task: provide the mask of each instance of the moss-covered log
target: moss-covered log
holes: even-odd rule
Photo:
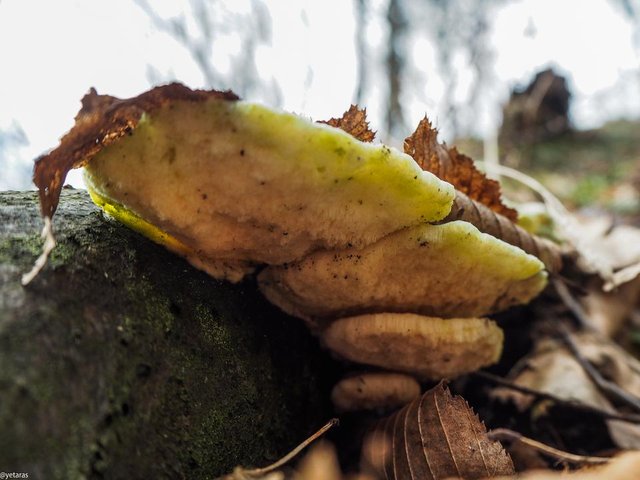
[[[0,471],[27,472],[33,478],[211,478],[238,465],[264,465],[285,452],[325,421],[330,413],[326,402],[331,364],[301,323],[280,313],[260,296],[252,282],[236,285],[215,281],[157,245],[109,219],[92,205],[85,191],[64,190],[55,221],[58,244],[43,272],[27,288],[19,284],[20,275],[29,269],[41,248],[39,217],[35,193],[0,192]]]

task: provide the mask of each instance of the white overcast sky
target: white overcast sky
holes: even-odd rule
[[[203,79],[197,67],[182,47],[166,34],[155,30],[145,13],[130,0],[0,0],[0,129],[8,129],[14,124],[20,125],[26,134],[29,145],[0,153],[0,189],[28,187],[28,179],[16,174],[17,167],[56,145],[60,136],[71,127],[82,96],[92,85],[100,92],[122,97],[133,96],[149,88],[148,65],[192,87],[203,87]],[[526,82],[537,69],[552,64],[568,75],[574,94],[573,119],[578,127],[589,128],[619,117],[640,117],[639,52],[633,48],[633,30],[631,22],[605,0],[521,0],[508,3],[497,12],[491,37],[496,53],[494,66],[495,86],[486,99],[486,110],[478,122],[478,134],[486,133],[499,123],[499,105],[514,84]],[[346,0],[300,1],[271,1],[272,42],[258,50],[256,62],[264,81],[276,79],[282,91],[283,108],[319,119],[341,114],[354,99],[356,77],[353,2]],[[445,80],[430,75],[423,104],[411,104],[408,121],[413,124],[426,113],[437,120]],[[382,91],[374,77],[368,109],[373,123],[382,122]],[[225,68],[226,55],[235,53],[239,47],[237,39],[231,34],[218,42],[218,67]],[[430,46],[420,44],[421,71],[436,72],[435,56]],[[385,40],[384,24],[372,22],[368,34],[374,52]],[[173,12],[185,1],[152,1],[160,11]],[[229,1],[230,8],[247,11],[249,1]],[[461,86],[469,76],[463,61],[460,66]],[[385,8],[386,0],[372,2],[379,11]]]

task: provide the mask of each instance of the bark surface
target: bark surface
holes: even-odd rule
[[[261,297],[252,280],[238,285],[215,281],[178,257],[103,215],[90,201],[85,190],[64,190],[55,219],[56,247],[45,270],[26,288],[19,284],[21,274],[28,271],[41,250],[40,221],[35,192],[0,192],[0,471],[28,472],[31,478],[211,478],[229,471],[236,465],[261,466],[275,460],[327,420],[331,414],[326,400],[334,366],[300,322],[284,315]]]

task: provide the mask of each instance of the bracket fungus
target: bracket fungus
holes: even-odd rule
[[[556,252],[546,243],[510,226],[512,211],[494,200],[498,188],[469,166],[471,160],[464,157],[460,169],[452,162],[461,155],[436,143],[434,130],[425,121],[405,143],[405,153],[371,142],[374,134],[368,127],[363,110],[353,107],[341,118],[318,124],[301,117],[241,101],[231,92],[191,90],[177,83],[153,89],[135,98],[123,100],[91,91],[85,96],[74,127],[54,150],[37,160],[34,175],[46,223],[53,217],[66,173],[72,168],[85,167],[86,182],[94,202],[117,219],[184,257],[216,278],[238,281],[257,267],[264,267],[258,278],[260,288],[269,299],[284,310],[308,321],[329,348],[348,360],[411,373],[422,379],[456,376],[494,362],[501,354],[502,332],[492,321],[480,317],[533,299],[546,285],[546,271],[558,267]],[[335,392],[338,406],[346,407],[346,383]],[[472,218],[462,212],[467,204],[474,206]],[[493,218],[476,201],[485,202]],[[511,244],[488,234],[496,232]],[[518,248],[537,254],[544,262]]]
[[[411,314],[384,313],[345,318],[334,322],[323,332],[321,339],[330,349],[348,360],[413,374],[420,379],[435,379],[455,377],[494,363],[498,360],[502,351],[503,335],[502,330],[491,320],[484,318],[460,318],[444,319]]]
[[[94,142],[77,164],[85,166],[85,179],[95,201],[120,219],[183,255],[196,266],[216,277],[238,281],[257,264],[280,264],[298,259],[314,249],[363,246],[403,227],[440,220],[448,214],[454,194],[453,187],[424,171],[407,155],[385,146],[361,142],[338,128],[312,122],[301,117],[219,95],[179,96],[173,90],[189,90],[176,84],[154,89],[136,98],[124,101],[90,92],[85,98],[74,128],[62,141],[61,146],[39,161],[36,167],[36,178],[55,159],[69,155],[75,146],[74,137],[93,138]],[[113,141],[106,141],[121,130],[115,119],[126,117],[130,124],[126,134]],[[149,95],[161,100],[152,104],[144,101]]]
[[[355,375],[344,378],[335,385],[331,394],[331,399],[338,412],[344,412],[381,409],[393,409],[405,405],[420,395],[420,385],[413,377],[404,374],[388,372],[373,372]]]
[[[543,264],[535,257],[489,235],[481,233],[471,224],[462,220],[439,225],[422,225],[399,231],[363,248],[354,247],[340,250],[326,250],[315,252],[294,263],[266,268],[258,276],[261,289],[268,299],[290,314],[313,321],[363,313],[382,312],[410,312],[443,317],[477,317],[503,310],[513,305],[526,303],[540,292],[547,282]]]

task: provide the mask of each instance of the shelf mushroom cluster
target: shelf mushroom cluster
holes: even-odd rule
[[[237,282],[259,268],[258,283],[265,296],[284,311],[305,320],[324,345],[345,360],[403,374],[377,373],[372,377],[347,378],[333,390],[337,406],[343,410],[401,403],[420,392],[414,379],[451,378],[493,363],[500,357],[504,335],[497,325],[484,316],[533,299],[546,285],[545,267],[539,259],[460,220],[442,222],[450,213],[456,194],[453,186],[421,168],[412,157],[387,146],[363,142],[341,129],[238,100],[230,92],[194,91],[178,84],[155,88],[133,99],[122,100],[90,91],[72,129],[62,140],[59,147],[37,161],[34,178],[40,188],[43,216],[54,215],[61,180],[71,168],[85,166],[85,179],[94,201],[114,217],[179,254],[214,277]]]

